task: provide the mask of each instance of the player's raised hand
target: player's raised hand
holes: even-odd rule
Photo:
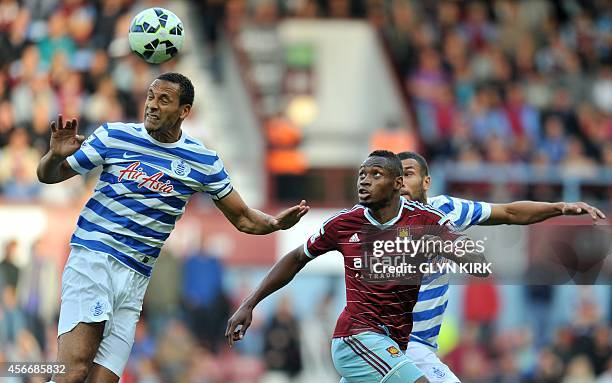
[[[576,202],[574,203],[564,203],[562,211],[562,215],[578,215],[589,214],[595,223],[599,219],[607,219],[604,213],[598,209],[586,203],[582,202]]]
[[[305,200],[302,200],[299,205],[297,205],[285,210],[279,214],[275,218],[276,222],[275,223],[279,230],[282,230],[290,228],[296,224],[310,209]]]
[[[64,158],[68,157],[79,149],[85,137],[77,134],[78,124],[76,118],[67,121],[64,126],[63,116],[60,114],[57,119],[57,121],[52,121],[50,125],[51,130],[50,151],[53,155]]]
[[[243,339],[246,332],[252,321],[252,309],[246,306],[242,305],[240,307],[232,316],[228,321],[226,330],[225,335],[228,340],[230,347],[233,346],[234,342]]]

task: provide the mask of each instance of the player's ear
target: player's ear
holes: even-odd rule
[[[403,176],[400,176],[395,178],[395,182],[394,189],[397,190],[401,190],[403,186]]]
[[[192,105],[188,104],[186,104],[181,106],[182,110],[181,111],[180,118],[183,120],[188,116],[191,110]]]
[[[428,191],[430,187],[431,181],[431,176],[427,175],[423,178],[423,189],[424,191]]]

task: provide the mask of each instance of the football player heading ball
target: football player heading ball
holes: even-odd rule
[[[190,112],[194,97],[194,89],[190,79],[178,73],[164,73],[156,78],[148,88],[143,123],[104,123],[86,141],[77,132],[77,119],[59,120],[51,123],[50,151],[41,159],[37,172],[40,182],[57,183],[102,166],[100,178],[92,196],[83,209],[70,242],[71,250],[62,278],[62,292],[58,334],[58,362],[67,366],[66,374],[53,377],[56,383],[76,382],[115,383],[119,380],[129,356],[134,339],[134,335],[148,281],[161,248],[183,212],[190,197],[199,191],[210,195],[216,206],[239,231],[252,234],[264,234],[292,227],[309,210],[304,201],[274,217],[248,207],[233,187],[219,155],[180,129],[182,122]]]

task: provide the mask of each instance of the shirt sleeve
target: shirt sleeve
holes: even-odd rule
[[[307,256],[311,258],[314,258],[327,252],[339,249],[338,248],[338,236],[336,215],[325,222],[318,231],[309,238],[304,244],[304,251]]]
[[[470,227],[484,222],[490,218],[491,212],[491,205],[486,202],[469,200],[443,195],[430,198],[428,202],[439,210],[446,214],[458,231],[464,231]]]
[[[221,159],[215,154],[215,159],[205,175],[202,185],[202,191],[210,195],[213,200],[219,200],[230,194],[233,188],[230,177],[227,172]]]
[[[426,234],[434,235],[439,237],[444,241],[449,241],[454,242],[457,240],[466,236],[462,234],[460,229],[454,225],[454,223],[449,215],[445,214],[443,210],[432,206],[423,206],[423,212],[428,229]]]
[[[106,159],[108,151],[108,129],[106,123],[96,129],[81,145],[81,147],[74,153],[66,159],[71,168],[79,174],[85,174],[104,163]]]

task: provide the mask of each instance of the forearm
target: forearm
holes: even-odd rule
[[[37,170],[37,176],[40,182],[48,184],[58,183],[77,174],[75,172],[65,168],[64,164],[65,158],[54,154],[49,152],[41,158]]]
[[[243,216],[239,220],[236,226],[240,231],[248,234],[263,235],[279,230],[276,218],[256,209],[249,208]]]
[[[277,262],[268,273],[253,293],[250,294],[244,301],[242,305],[252,309],[260,302],[268,296],[288,284],[294,277],[306,264],[309,260],[304,254],[301,248],[297,248],[286,255]]]
[[[279,230],[287,229],[293,226],[299,221],[302,216],[308,212],[309,208],[304,201],[297,205],[285,210],[276,216],[271,216],[256,209],[249,208],[244,202],[237,191],[234,189],[229,194],[218,200],[215,200],[215,205],[238,230],[245,233],[260,235],[267,234]]]
[[[484,223],[489,225],[502,224],[507,224],[526,225],[540,222],[553,217],[560,216],[563,214],[563,202],[553,203],[529,201],[518,201],[507,204],[499,205],[494,205],[491,218]],[[496,210],[500,211],[498,214]]]

